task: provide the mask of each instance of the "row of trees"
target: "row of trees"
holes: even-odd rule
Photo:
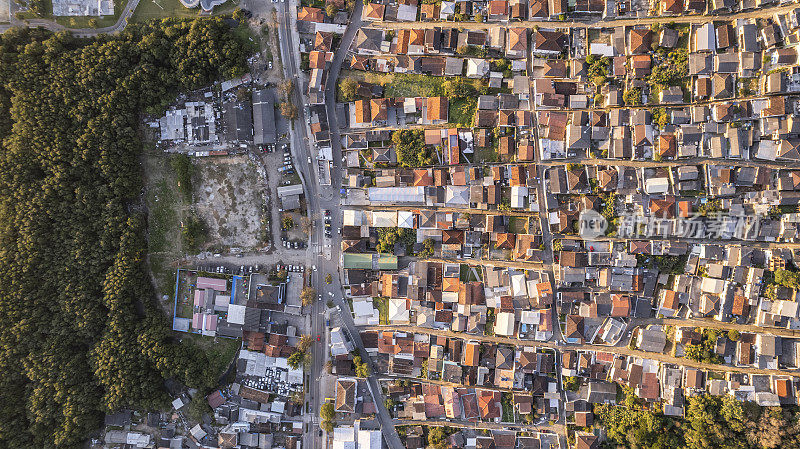
[[[138,158],[142,148],[139,131],[141,112],[157,113],[181,91],[196,88],[221,78],[244,74],[248,48],[220,18],[189,21],[171,20],[128,26],[123,34],[79,41],[66,33],[53,34],[41,29],[13,29],[0,36],[0,190],[0,307],[5,323],[0,332],[0,447],[78,448],[86,435],[100,425],[102,414],[122,407],[163,405],[167,399],[162,386],[167,376],[197,388],[211,387],[217,380],[202,350],[173,342],[165,319],[152,301],[154,296],[145,265],[145,219],[140,211],[141,173]]]

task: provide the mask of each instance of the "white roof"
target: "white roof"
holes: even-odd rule
[[[532,325],[536,325],[540,324],[540,312],[536,310],[523,310],[521,313],[520,322],[524,324]]]
[[[524,208],[524,198],[528,195],[528,191],[527,187],[519,186],[511,186],[511,208]]]
[[[397,211],[376,211],[372,213],[372,227],[388,227],[390,228],[397,227],[398,219],[398,215]]]
[[[371,202],[402,203],[423,203],[425,199],[424,187],[372,187],[368,189],[368,197]]]
[[[374,308],[370,300],[353,300],[353,312],[356,317],[370,316],[373,314]]]
[[[244,320],[246,307],[242,305],[234,304],[229,304],[228,309],[227,322],[231,324],[237,324],[244,325]]]
[[[356,449],[355,435],[355,431],[353,427],[335,427],[333,434],[333,449]]]
[[[505,336],[513,336],[515,323],[515,314],[508,312],[502,312],[497,315],[497,318],[495,323],[494,330],[495,334]]]
[[[664,194],[668,192],[669,184],[668,178],[650,178],[645,181],[645,189],[646,193],[651,194]]]
[[[362,226],[363,222],[363,211],[350,209],[345,209],[343,212],[343,226]]]
[[[409,211],[397,211],[396,217],[397,221],[397,226],[401,228],[414,228],[414,216],[413,212]]]
[[[389,322],[407,322],[410,320],[409,311],[406,306],[406,300],[401,298],[389,298]]]
[[[206,436],[208,434],[201,428],[200,424],[197,424],[190,430],[190,434],[194,437],[199,440]]]
[[[710,293],[717,294],[721,293],[724,287],[725,282],[721,279],[712,278],[704,277],[701,286],[701,290],[706,293]]]
[[[614,48],[612,45],[605,43],[590,43],[590,54],[594,55],[598,55],[608,57],[614,57]]]
[[[442,292],[441,294],[442,300],[443,302],[456,303],[458,302],[458,292]]]
[[[264,353],[251,351],[243,349],[240,351],[239,358],[246,360],[245,373],[246,375],[253,376],[262,377],[266,375],[267,356]]]
[[[358,449],[381,449],[382,440],[381,439],[381,432],[378,430],[359,430],[358,435]]]
[[[510,280],[511,282],[511,286],[512,296],[518,297],[523,296],[527,296],[527,288],[524,274],[520,273],[511,276]]]

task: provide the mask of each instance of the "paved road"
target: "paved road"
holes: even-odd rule
[[[291,148],[294,164],[301,179],[306,200],[307,214],[311,222],[312,230],[309,240],[308,262],[318,269],[311,272],[310,283],[325,299],[315,302],[311,307],[309,328],[311,336],[327,336],[325,332],[325,301],[327,297],[323,284],[324,273],[328,272],[329,268],[318,254],[317,249],[322,241],[322,226],[320,194],[313,164],[309,162],[309,157],[313,159],[308,136],[308,130],[303,115],[303,105],[307,104],[304,94],[304,80],[298,66],[299,45],[295,43],[296,27],[294,13],[296,9],[294,2],[289,1],[276,4],[276,12],[279,22],[279,43],[285,79],[293,81],[294,85],[289,101],[298,106],[301,115],[292,123],[291,140]],[[312,362],[306,377],[307,393],[306,400],[313,415],[317,416],[325,397],[320,380],[325,366],[328,345],[313,345]],[[305,434],[304,447],[314,449],[323,446],[316,425],[312,425]]]
[[[615,347],[592,344],[556,344],[549,342],[543,342],[495,336],[471,335],[444,330],[423,328],[409,325],[390,325],[388,326],[364,326],[362,330],[392,330],[405,332],[426,334],[451,338],[486,341],[498,344],[505,344],[515,346],[525,346],[549,348],[560,350],[571,349],[604,352],[647,359],[711,371],[726,372],[739,372],[751,374],[761,374],[796,377],[800,378],[800,369],[761,369],[750,367],[743,367],[712,364],[697,362],[684,358],[675,357],[667,354],[647,352],[622,346]]]
[[[566,434],[566,427],[562,424],[551,424],[545,423],[539,425],[512,423],[493,423],[483,422],[475,423],[467,421],[440,420],[432,419],[424,420],[396,419],[394,421],[395,425],[418,425],[465,428],[470,429],[501,430],[511,430],[523,432],[546,432],[551,433]]]
[[[551,21],[545,20],[523,21],[513,21],[505,23],[461,22],[389,22],[379,21],[373,22],[373,26],[388,29],[424,29],[438,27],[450,27],[464,29],[511,28],[532,28],[536,27],[549,28],[598,27],[608,27],[642,25],[670,22],[679,23],[696,23],[700,24],[715,20],[727,20],[771,17],[774,13],[782,14],[798,8],[797,4],[792,3],[784,5],[764,8],[738,13],[710,15],[656,16],[643,18],[601,19],[591,19],[584,21]]]
[[[369,361],[371,372],[374,372],[370,358],[366,352],[352,318],[348,304],[344,301],[340,267],[340,230],[342,221],[339,194],[341,183],[341,151],[339,127],[335,111],[335,97],[336,81],[340,69],[361,22],[360,18],[363,2],[355,2],[353,18],[341,40],[328,74],[326,87],[326,109],[330,127],[333,162],[330,186],[321,186],[313,163],[308,163],[308,157],[314,161],[316,155],[310,146],[306,120],[302,118],[295,121],[292,150],[296,166],[302,180],[313,229],[309,247],[320,251],[315,254],[317,271],[312,273],[312,282],[323,299],[314,304],[312,312],[312,332],[321,336],[325,331],[326,302],[330,301],[341,310],[341,320],[345,331],[365,361]],[[279,35],[282,58],[286,78],[296,81],[292,97],[294,104],[305,105],[303,75],[298,71],[297,47],[294,43],[294,31],[293,19],[288,2],[281,5]],[[374,399],[383,436],[390,449],[400,449],[404,448],[394,428],[392,419],[385,407],[381,389],[376,376],[372,375],[366,381]],[[314,414],[318,414],[324,399],[319,380],[323,370],[328,346],[315,347],[310,373],[309,402]],[[329,211],[333,230],[331,239],[324,236],[324,210]],[[310,443],[311,449],[318,448],[320,440],[312,435]],[[331,284],[324,281],[327,274],[331,275]],[[323,255],[329,251],[329,258]]]
[[[339,193],[342,184],[341,147],[340,125],[335,111],[336,101],[336,83],[343,63],[348,55],[356,33],[361,26],[361,13],[364,3],[356,0],[351,19],[336,51],[331,65],[329,69],[325,87],[326,109],[330,131],[330,139],[334,162],[331,174],[331,185],[327,194],[323,192],[323,200],[332,212],[334,229],[340,229],[342,221]],[[331,260],[325,262],[325,266],[334,275],[329,290],[334,293],[334,302],[340,309],[344,328],[364,360],[369,361],[371,373],[376,373],[371,358],[365,350],[358,331],[353,321],[349,306],[344,299],[344,293],[341,285],[340,256],[341,241],[339,233],[334,233],[331,242]],[[390,449],[405,449],[394,427],[394,422],[385,406],[381,388],[376,375],[372,374],[366,380],[375,403],[378,419],[384,439]]]

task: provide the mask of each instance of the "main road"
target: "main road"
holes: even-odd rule
[[[302,181],[306,198],[308,216],[312,224],[312,233],[309,246],[310,261],[316,260],[316,270],[311,272],[311,283],[322,297],[322,301],[316,301],[312,307],[311,320],[312,335],[325,335],[325,320],[329,311],[326,304],[329,300],[340,310],[341,322],[345,332],[361,355],[370,365],[370,372],[375,372],[353,320],[349,306],[345,300],[341,280],[340,252],[341,240],[339,232],[342,221],[339,194],[342,182],[341,151],[341,139],[336,112],[336,80],[356,33],[361,25],[361,13],[363,2],[357,1],[354,6],[352,18],[341,40],[328,73],[325,89],[326,107],[333,160],[330,186],[320,185],[318,173],[315,165],[316,153],[311,147],[311,141],[308,136],[307,117],[302,116],[294,122],[292,137],[292,153]],[[285,78],[295,82],[290,100],[296,105],[308,105],[304,95],[305,81],[298,67],[298,48],[294,42],[296,28],[293,24],[294,17],[290,8],[296,8],[293,2],[279,3],[279,39]],[[315,346],[310,370],[308,400],[312,414],[317,415],[325,399],[321,380],[324,373],[328,344]],[[374,400],[383,437],[390,449],[404,449],[403,445],[394,428],[394,422],[385,407],[381,389],[376,376],[372,375],[365,380]],[[321,441],[316,436],[316,425],[306,433],[305,448],[317,449]],[[333,231],[330,238],[323,236],[325,211],[329,211]],[[324,280],[330,274],[330,284]]]

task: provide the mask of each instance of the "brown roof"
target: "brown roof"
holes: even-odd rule
[[[508,2],[505,0],[490,0],[489,5],[488,12],[490,16],[493,15],[508,15]]]
[[[699,389],[703,388],[703,372],[699,370],[695,369],[686,369],[686,388],[695,388]]]
[[[550,51],[562,51],[561,39],[565,35],[562,33],[553,31],[535,30],[533,35],[534,45],[537,50]]]
[[[678,310],[680,303],[678,293],[672,290],[664,290],[664,297],[662,307],[672,310]]]
[[[355,110],[355,117],[356,123],[371,123],[370,102],[367,100],[358,100],[354,102]]]
[[[659,135],[658,146],[658,151],[661,156],[666,157],[676,157],[677,143],[675,135],[671,133],[663,133]]]
[[[467,342],[465,346],[464,357],[464,364],[468,366],[477,366],[480,357],[479,352],[480,345],[475,342]]]
[[[667,196],[663,199],[651,199],[649,207],[652,215],[657,218],[671,219],[675,217],[675,206],[676,202],[674,196]]]
[[[780,397],[784,398],[788,397],[791,389],[790,380],[788,379],[777,379],[775,382],[776,390],[776,394]]]
[[[437,120],[448,120],[448,99],[445,97],[429,97],[427,100],[427,108],[428,120],[432,121]]]
[[[510,28],[508,31],[508,49],[516,51],[523,51],[527,50],[528,43],[527,42],[527,28]]]
[[[684,8],[682,0],[661,0],[661,5],[662,11],[666,12],[670,12],[676,14],[682,13]]]
[[[731,313],[738,316],[746,316],[749,312],[749,305],[746,298],[740,295],[734,295],[734,299],[732,308]]]
[[[322,23],[324,20],[324,15],[322,9],[318,8],[310,7],[304,7],[297,13],[297,20]]]
[[[627,317],[630,312],[630,297],[626,295],[614,294],[612,297],[612,306],[611,317]]]
[[[491,420],[501,416],[500,404],[501,400],[501,394],[499,391],[479,390],[477,391],[478,397],[478,402],[481,418],[485,420]]]
[[[333,33],[316,31],[315,37],[314,48],[317,50],[326,52],[331,50],[331,47],[333,39]]]
[[[515,244],[515,240],[516,234],[510,233],[498,233],[497,236],[496,247],[499,249],[506,249],[510,250],[514,248]]]
[[[388,99],[384,98],[379,98],[370,100],[371,121],[382,121],[388,119]]]
[[[633,29],[630,33],[630,54],[640,54],[649,52],[651,48],[652,32],[648,29]]]
[[[309,68],[314,69],[324,69],[326,60],[325,59],[326,53],[321,51],[311,51],[309,54]]]
[[[382,20],[384,16],[385,9],[385,5],[377,3],[368,3],[364,9],[363,16],[366,18],[378,20]]]

